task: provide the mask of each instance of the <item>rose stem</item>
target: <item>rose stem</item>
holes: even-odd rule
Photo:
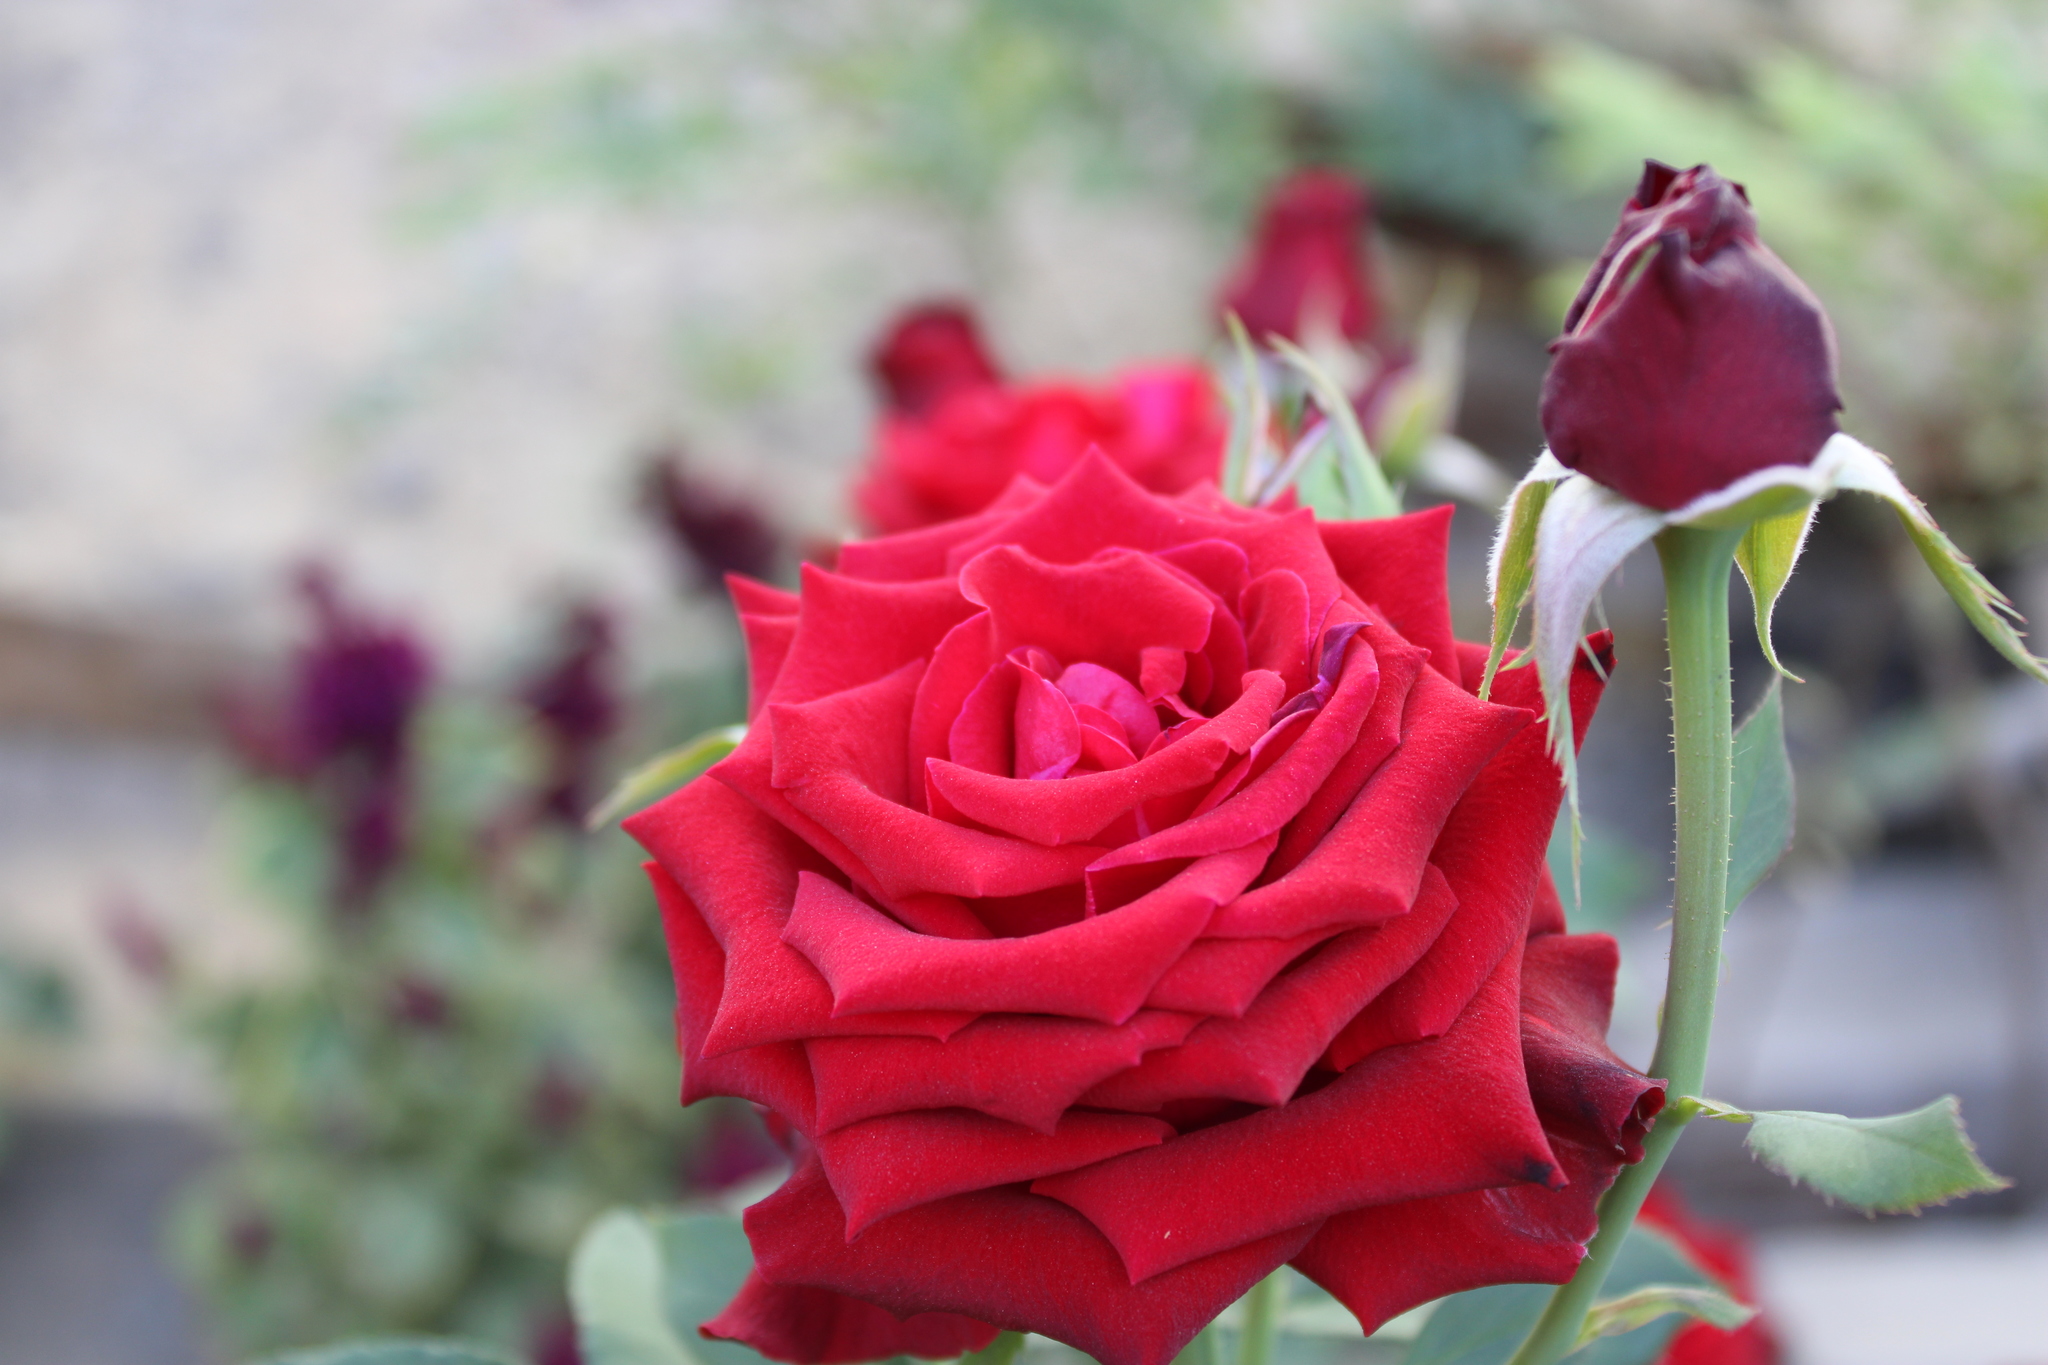
[[[1254,1286],[1247,1294],[1244,1305],[1245,1311],[1239,1350],[1239,1365],[1266,1365],[1271,1359],[1286,1288],[1284,1270],[1277,1270]]]
[[[1732,714],[1728,598],[1733,556],[1744,530],[1669,527],[1655,539],[1665,576],[1675,759],[1676,825],[1676,899],[1663,1019],[1649,1073],[1667,1079],[1671,1101],[1702,1093],[1719,971],[1732,822]],[[1574,1278],[1554,1292],[1540,1319],[1509,1365],[1550,1365],[1575,1349],[1584,1320],[1637,1213],[1693,1111],[1676,1103],[1666,1108],[1647,1136],[1643,1161],[1624,1169],[1599,1205],[1599,1229]]]

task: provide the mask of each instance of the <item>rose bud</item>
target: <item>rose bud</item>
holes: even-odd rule
[[[1316,325],[1328,326],[1355,343],[1370,336],[1378,320],[1378,304],[1365,267],[1370,200],[1364,185],[1348,175],[1330,169],[1308,169],[1281,182],[1268,196],[1250,249],[1221,292],[1219,307],[1235,314],[1255,341],[1274,334],[1301,343]]]
[[[786,1184],[746,1214],[755,1275],[707,1331],[784,1359],[814,1362],[974,1350],[1000,1328],[1043,1332],[1112,1365],[1164,1365],[1223,1308],[1284,1263],[1346,1302],[1367,1330],[1424,1300],[1489,1283],[1569,1279],[1596,1227],[1596,1203],[1663,1103],[1663,1086],[1619,1062],[1603,1043],[1618,956],[1611,938],[1569,934],[1543,861],[1561,795],[1531,669],[1502,674],[1492,704],[1475,697],[1487,651],[1454,641],[1444,579],[1449,509],[1356,524],[1229,505],[1208,485],[1164,499],[1094,453],[1048,490],[1023,484],[987,515],[845,547],[836,572],[805,568],[800,593],[734,582],[752,665],[749,732],[733,754],[626,825],[648,851],[676,977],[685,1100],[729,1094],[765,1107],[795,1161]],[[1589,718],[1612,655],[1596,636],[1571,688],[1578,727]]]
[[[1567,315],[1542,392],[1541,421],[1552,451],[1562,463],[1642,505],[1669,512],[1767,466],[1808,466],[1837,429],[1836,348],[1828,318],[1811,292],[1761,241],[1744,189],[1703,165],[1681,172],[1653,160]]]
[[[898,317],[871,352],[868,365],[890,412],[916,418],[955,393],[1000,382],[1000,375],[984,346],[974,317],[963,305],[947,302],[934,302],[911,308]]]
[[[886,413],[877,431],[876,448],[854,497],[863,520],[875,531],[892,534],[984,512],[1021,476],[1041,486],[1058,481],[1091,449],[1097,449],[1145,488],[1173,494],[1219,476],[1228,424],[1208,373],[1191,364],[1129,370],[1100,388],[1058,381],[1027,385],[978,385],[954,391],[918,416]]]

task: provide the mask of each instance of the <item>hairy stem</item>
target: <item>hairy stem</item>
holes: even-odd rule
[[[1676,818],[1676,895],[1669,969],[1660,1034],[1650,1072],[1667,1080],[1672,1098],[1698,1095],[1702,1092],[1719,972],[1732,822],[1732,699],[1729,654],[1728,590],[1733,557],[1743,531],[1670,526],[1656,537],[1666,585],[1675,761]],[[1600,1203],[1598,1231],[1574,1279],[1556,1290],[1540,1319],[1509,1365],[1551,1365],[1575,1348],[1588,1312],[1645,1198],[1691,1115],[1687,1106],[1667,1110],[1647,1136],[1644,1160],[1624,1170]]]

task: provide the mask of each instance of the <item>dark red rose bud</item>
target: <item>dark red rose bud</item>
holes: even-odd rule
[[[1371,334],[1378,318],[1378,304],[1364,267],[1370,200],[1365,187],[1350,176],[1330,169],[1308,169],[1281,182],[1268,196],[1250,251],[1222,290],[1218,306],[1237,315],[1254,340],[1275,334],[1298,342],[1310,321],[1326,317],[1348,339],[1359,342]]]
[[[898,316],[870,353],[869,368],[889,410],[900,415],[920,416],[956,392],[1001,382],[1000,373],[985,349],[975,318],[965,306],[950,302],[934,302],[912,307]]]
[[[1541,418],[1551,449],[1562,462],[1638,503],[1669,512],[1767,466],[1808,465],[1837,429],[1836,351],[1832,330],[1818,299],[1759,239],[1745,190],[1702,164],[1682,173],[1653,160],[1565,320],[1542,391]]]

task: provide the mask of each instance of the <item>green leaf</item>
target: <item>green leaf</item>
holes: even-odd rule
[[[1689,1315],[1724,1330],[1736,1330],[1755,1316],[1757,1309],[1738,1302],[1716,1288],[1690,1285],[1650,1284],[1595,1304],[1588,1314],[1580,1339],[1582,1345],[1603,1337],[1621,1336],[1671,1313]]]
[[[265,1357],[253,1365],[516,1365],[513,1357],[489,1345],[453,1339],[416,1337],[394,1337],[352,1341]]]
[[[1553,1292],[1548,1285],[1501,1285],[1450,1296],[1437,1303],[1402,1365],[1505,1365],[1533,1326]],[[1640,1224],[1630,1229],[1606,1281],[1621,1296],[1652,1284],[1708,1289],[1713,1283],[1667,1235]],[[1649,1365],[1659,1359],[1680,1324],[1665,1320],[1592,1342],[1571,1357],[1572,1365]]]
[[[1303,376],[1329,427],[1336,449],[1349,501],[1348,516],[1355,519],[1377,519],[1401,515],[1400,502],[1375,458],[1359,424],[1351,401],[1334,379],[1307,353],[1284,338],[1271,339],[1277,353]]]
[[[753,1263],[752,1252],[739,1219],[722,1213],[673,1213],[646,1215],[660,1247],[664,1283],[663,1310],[670,1327],[696,1357],[708,1365],[740,1365],[760,1359],[755,1352],[737,1343],[704,1339],[697,1334],[697,1326],[721,1312],[740,1290]]]
[[[568,1276],[569,1297],[576,1320],[580,1352],[587,1365],[695,1365],[695,1357],[677,1336],[666,1310],[666,1285],[661,1243],[653,1227],[639,1213],[621,1207],[602,1215],[586,1232],[573,1253]]]
[[[1738,548],[1735,560],[1751,590],[1757,636],[1764,655],[1777,673],[1793,681],[1803,681],[1784,667],[1775,653],[1771,627],[1776,602],[1791,574],[1806,539],[1817,504],[1809,502],[1799,508],[1751,523]]]
[[[1733,744],[1732,836],[1725,907],[1730,915],[1757,886],[1791,844],[1794,821],[1793,776],[1784,739],[1781,680],[1774,677],[1761,700],[1735,732]]]
[[[1838,1115],[1803,1111],[1758,1111],[1746,1144],[1767,1167],[1793,1180],[1809,1185],[1831,1202],[1838,1200],[1866,1212],[1908,1212],[1970,1193],[1997,1191],[2011,1184],[1982,1165],[1962,1125],[1958,1101],[1951,1094],[1910,1113],[1874,1119],[1853,1119]]]
[[[1024,1343],[1024,1334],[1009,1329],[1001,1332],[983,1349],[963,1357],[960,1365],[1009,1365],[1021,1353]]]
[[[682,745],[658,755],[626,775],[586,818],[586,828],[594,830],[678,787],[736,749],[746,736],[746,725],[728,725],[704,732]]]

